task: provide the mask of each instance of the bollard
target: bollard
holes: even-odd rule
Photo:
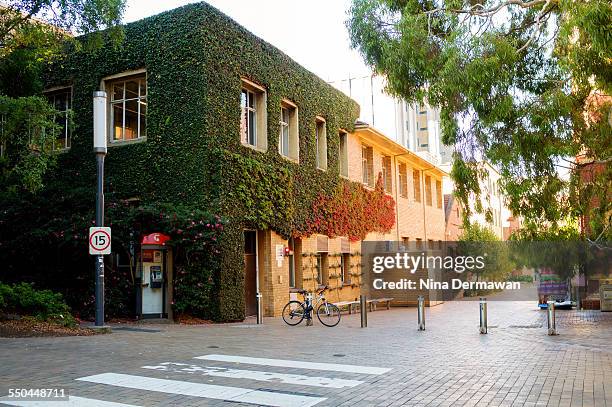
[[[313,297],[312,293],[308,292],[306,296],[307,307],[306,312],[307,312],[306,317],[306,326],[313,326],[313,316],[314,318],[313,311],[313,305],[312,307],[313,301]]]
[[[418,307],[417,311],[418,319],[418,330],[420,331],[424,331],[425,329],[425,316],[424,301],[424,297],[422,296],[418,296]]]
[[[361,322],[361,328],[366,328],[367,326],[367,303],[366,296],[364,295],[360,295],[360,302]]]
[[[480,334],[487,334],[487,307],[486,298],[482,297],[480,299]]]
[[[256,296],[257,300],[257,324],[263,324],[263,320],[262,303],[262,294],[258,292]]]
[[[548,301],[547,304],[548,305],[547,310],[548,335],[557,335],[556,329],[556,325],[555,306],[554,301]]]

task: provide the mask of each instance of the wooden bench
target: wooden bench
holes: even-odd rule
[[[367,305],[368,303],[371,312],[375,311],[378,303],[385,303],[388,310],[390,309],[390,303],[394,298],[381,298],[379,299],[373,299],[367,300]],[[360,302],[357,300],[353,301],[345,301],[333,303],[340,308],[347,306],[349,315],[350,314],[359,307]]]
[[[373,299],[367,300],[368,305],[369,304],[371,312],[375,311],[378,303],[386,303],[386,307],[388,311],[390,308],[390,304],[393,299],[394,298],[380,298],[378,299]]]
[[[333,304],[341,308],[345,306],[346,306],[348,310],[348,313],[351,314],[354,306],[355,310],[359,304],[359,301],[343,301],[341,302],[337,302]]]

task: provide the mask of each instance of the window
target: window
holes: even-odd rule
[[[298,124],[298,117],[297,106],[286,100],[281,103],[280,133],[279,140],[279,153],[285,157],[297,161],[299,160],[299,147]]]
[[[436,196],[437,208],[441,209],[442,207],[442,185],[441,181],[437,180],[436,181]]]
[[[413,186],[414,198],[415,202],[421,202],[421,184],[420,173],[417,169],[413,170]]]
[[[342,253],[340,259],[340,275],[341,283],[344,284],[350,284],[350,279],[351,281],[350,274],[350,254],[346,253]]]
[[[383,155],[382,158],[382,170],[383,182],[384,188],[387,193],[392,193],[392,182],[391,161],[391,157]]]
[[[316,278],[319,285],[324,285],[328,284],[328,269],[327,264],[328,257],[327,259],[328,253],[317,253],[316,258],[316,270],[317,274]]]
[[[373,188],[374,184],[373,158],[373,148],[368,146],[362,145],[362,169],[363,183]]]
[[[242,144],[248,146],[263,150],[267,149],[267,134],[265,89],[259,85],[242,78],[242,86],[240,102],[241,113],[240,124],[240,138]]]
[[[318,169],[325,170],[327,169],[327,144],[326,125],[325,121],[321,118],[317,118],[316,122],[315,131],[316,155],[316,166]]]
[[[399,171],[399,180],[398,178],[399,190],[400,196],[404,198],[408,198],[408,191],[407,168],[406,164],[402,163],[400,163],[398,173]]]
[[[54,150],[61,150],[70,148],[71,140],[71,130],[69,124],[69,113],[72,107],[72,89],[68,87],[44,93],[49,103],[54,107],[57,112],[54,121],[58,125],[58,129],[54,129],[51,148]]]
[[[126,77],[111,81],[106,86],[110,91],[111,96],[110,109],[111,142],[119,142],[142,139],[146,136],[147,126],[146,122],[147,108],[147,93],[146,74]]]
[[[429,207],[433,205],[432,198],[432,193],[431,176],[427,175],[425,177],[425,184],[426,192],[425,190],[426,198],[426,203]]]
[[[339,134],[339,172],[341,176],[348,177],[348,134],[342,130]]]

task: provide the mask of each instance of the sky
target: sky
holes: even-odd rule
[[[208,3],[219,9],[256,35],[280,49],[299,63],[323,79],[329,82],[351,77],[367,75],[370,71],[356,50],[351,50],[347,31],[345,25],[351,0],[315,0],[299,1],[277,0],[207,0]],[[131,22],[194,2],[187,0],[127,0],[124,22]]]

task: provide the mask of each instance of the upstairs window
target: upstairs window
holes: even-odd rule
[[[65,88],[59,89],[47,92],[44,94],[50,104],[54,107],[57,112],[54,120],[58,127],[53,130],[52,146],[50,147],[55,151],[62,150],[70,148],[71,140],[71,131],[69,123],[70,120],[69,113],[72,107],[72,90],[69,86]]]
[[[147,108],[147,92],[146,75],[139,75],[126,77],[116,80],[111,81],[106,85],[111,91],[110,110],[111,142],[120,142],[141,139],[146,137],[147,126],[146,122]]]
[[[339,171],[340,175],[344,177],[348,177],[348,134],[342,130],[339,134]]]
[[[240,127],[240,138],[243,145],[249,146],[257,149],[264,150],[267,148],[266,99],[265,89],[259,85],[242,78],[242,85],[240,103],[241,112]]]
[[[441,181],[437,180],[436,181],[436,196],[437,208],[441,209],[443,204],[442,195],[442,185]]]
[[[373,148],[362,144],[362,171],[363,183],[373,188],[374,184],[373,156]]]
[[[289,101],[285,100],[281,105],[280,135],[279,136],[279,152],[282,156],[295,161],[299,161],[299,147],[298,124],[298,113],[296,105]]]
[[[426,204],[429,206],[433,206],[431,176],[427,175],[425,177],[425,184],[426,192],[425,190],[426,198]]]
[[[408,198],[408,187],[407,172],[407,168],[406,164],[400,162],[398,170],[399,174],[398,180],[400,196],[404,198]]]
[[[325,170],[327,169],[327,142],[326,125],[325,121],[321,118],[317,118],[316,122],[315,131],[316,155],[316,166],[318,169]]]
[[[415,202],[421,202],[421,184],[420,173],[417,169],[413,170],[413,188],[414,198]]]
[[[385,192],[390,193],[392,192],[392,181],[391,160],[391,156],[382,155],[382,169],[383,183]]]

